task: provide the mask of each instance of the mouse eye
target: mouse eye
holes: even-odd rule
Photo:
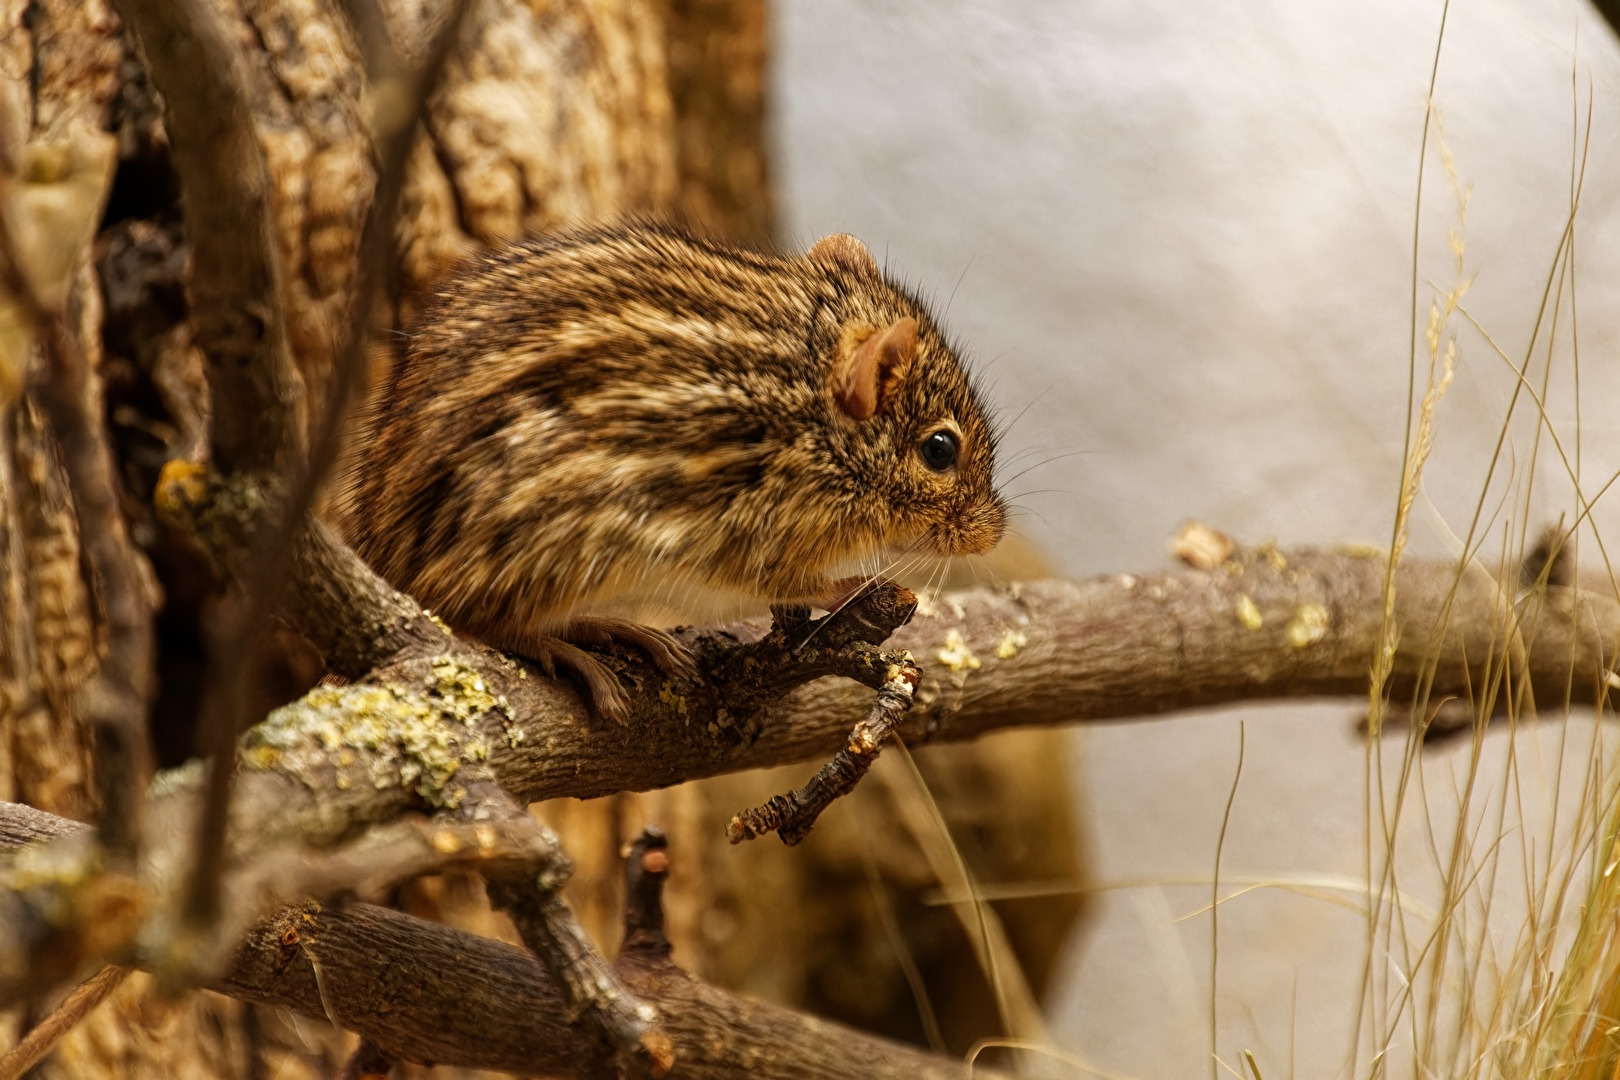
[[[919,446],[919,452],[927,466],[933,471],[942,472],[951,466],[956,460],[958,452],[958,443],[956,437],[949,431],[941,430],[928,435]]]

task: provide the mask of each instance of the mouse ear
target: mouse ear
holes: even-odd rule
[[[844,233],[828,234],[815,243],[806,254],[809,259],[852,272],[876,276],[880,272],[874,258],[863,242],[855,236]]]
[[[909,316],[901,318],[886,328],[868,332],[863,336],[847,335],[834,368],[832,386],[835,400],[844,413],[857,420],[866,420],[884,408],[904,378],[915,355],[917,342],[917,322]]]

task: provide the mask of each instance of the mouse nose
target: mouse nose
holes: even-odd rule
[[[973,555],[987,553],[999,543],[1005,532],[1007,521],[1007,510],[1004,501],[997,495],[991,495],[972,506],[953,523],[953,527],[943,531],[942,553],[952,555]]]

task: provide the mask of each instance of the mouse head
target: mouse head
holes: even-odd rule
[[[862,506],[852,508],[852,516],[873,530],[884,547],[919,545],[918,550],[940,555],[982,554],[997,544],[1005,529],[1007,510],[993,483],[996,435],[963,365],[917,300],[884,278],[867,248],[853,236],[837,234],[822,238],[807,254],[808,261],[822,268],[835,288],[829,313],[836,321],[824,392],[837,436],[834,444],[845,465],[857,473]]]

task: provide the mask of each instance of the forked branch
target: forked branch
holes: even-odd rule
[[[248,932],[232,966],[213,988],[237,998],[289,1008],[362,1035],[384,1060],[445,1064],[539,1076],[574,1076],[597,1060],[597,1048],[573,1018],[562,992],[538,959],[523,949],[366,903],[338,907],[306,903],[283,910]],[[669,854],[639,844],[631,853],[632,865],[645,870],[632,885],[634,926],[612,971],[633,996],[657,1009],[681,1077],[691,1080],[795,1080],[811,1075],[828,1080],[962,1080],[962,1063],[764,1002],[746,1000],[690,976],[672,963],[652,928],[661,923],[660,892]],[[13,804],[0,803],[0,842],[84,827]],[[995,1080],[998,1074],[981,1068],[974,1075]]]

